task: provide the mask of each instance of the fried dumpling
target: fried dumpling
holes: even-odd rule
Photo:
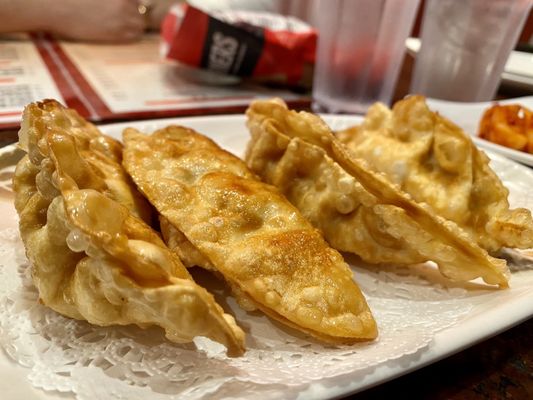
[[[240,299],[240,304],[245,300],[272,318],[327,342],[346,343],[375,338],[377,333],[375,322],[360,290],[352,278],[352,273],[338,252],[329,247],[322,237],[280,193],[276,188],[261,182],[247,168],[243,161],[223,150],[209,139],[188,129],[174,126],[156,132],[149,136],[132,129],[124,130],[124,165],[138,187],[168,222],[185,236],[225,279]]]
[[[185,235],[171,224],[164,216],[160,215],[160,229],[165,242],[170,249],[177,254],[183,263],[188,268],[198,266],[212,271],[216,271],[215,267],[212,264],[195,246],[190,243]]]
[[[226,314],[206,290],[196,285],[177,256],[171,252],[155,231],[134,214],[141,215],[150,209],[124,172],[120,172],[120,157],[114,161],[106,158],[105,154],[111,147],[104,147],[104,154],[92,153],[82,133],[71,134],[70,126],[60,119],[70,112],[56,103],[50,112],[51,104],[37,103],[26,109],[20,135],[23,147],[29,153],[18,163],[14,178],[15,201],[20,220],[20,232],[32,270],[32,278],[39,292],[40,301],[61,314],[102,326],[135,324],[142,327],[156,325],[163,328],[167,337],[174,342],[191,342],[195,336],[205,336],[226,345],[229,355],[241,355],[244,350],[244,335],[231,316]],[[121,145],[104,137],[97,142]],[[30,122],[27,113],[32,113]]]
[[[355,157],[364,158],[372,170],[384,173],[388,178],[412,196],[415,201],[428,203],[440,216],[455,222],[472,236],[479,245],[490,251],[496,251],[503,247],[528,248],[533,247],[533,222],[530,211],[522,208],[509,210],[508,191],[490,167],[488,157],[476,147],[468,135],[453,123],[428,108],[422,96],[411,96],[396,103],[392,110],[378,102],[369,109],[363,124],[338,132],[338,137],[348,147]]]
[[[486,251],[471,241],[468,235],[454,223],[438,216],[427,207],[420,205],[381,175],[371,171],[363,160],[352,157],[344,146],[333,135],[329,128],[318,116],[308,113],[290,111],[282,101],[274,99],[269,101],[254,101],[247,110],[248,124],[252,137],[247,149],[246,160],[249,167],[267,182],[276,185],[313,225],[320,229],[331,245],[338,250],[355,253],[369,263],[411,264],[433,260],[445,276],[458,281],[466,281],[481,277],[486,283],[507,287],[509,273],[505,262],[489,256]]]
[[[31,162],[41,170],[36,179],[41,191],[45,190],[48,198],[56,197],[58,189],[50,182],[55,165],[50,157],[51,153],[50,146],[54,145],[53,154],[59,163],[65,166],[70,177],[75,180],[80,189],[91,188],[103,193],[126,207],[136,216],[150,223],[152,210],[150,205],[135,188],[122,166],[122,144],[110,137],[101,133],[95,126],[80,116],[75,110],[66,108],[54,100],[46,100],[27,105],[24,111],[19,136],[19,145],[28,155]]]

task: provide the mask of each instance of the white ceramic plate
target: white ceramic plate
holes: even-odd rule
[[[455,306],[466,310],[452,325],[433,333],[427,345],[413,354],[409,353],[370,365],[368,369],[355,371],[345,370],[343,373],[317,380],[300,387],[294,381],[286,382],[286,387],[276,388],[275,394],[261,392],[261,387],[257,385],[257,392],[248,393],[243,398],[260,398],[264,395],[270,394],[269,399],[292,395],[307,399],[317,399],[332,398],[363,390],[422,367],[463,349],[513,326],[533,316],[533,268],[517,272],[513,272],[510,290],[501,290],[476,292],[454,300]],[[102,126],[103,131],[118,138],[124,126],[133,126],[146,132],[174,123],[189,126],[215,139],[221,146],[238,155],[242,155],[248,140],[248,134],[244,124],[244,115],[230,115],[146,121]],[[490,153],[492,160],[492,165],[510,190],[510,201],[513,206],[524,206],[533,209],[533,171],[505,158]],[[6,359],[5,354],[0,351],[0,376],[9,378],[0,380],[0,393],[7,393],[9,398],[42,399],[57,398],[57,393],[44,392],[33,388],[26,377],[28,372]],[[337,129],[361,122],[359,117],[338,116],[325,117],[326,121]],[[2,219],[4,224],[14,220],[14,211],[7,203]],[[403,308],[398,323],[407,324],[409,329],[416,329],[415,325],[409,325],[409,321],[405,321]],[[430,305],[419,299],[416,303],[424,310]],[[360,278],[364,280],[364,271],[357,270]],[[393,304],[402,299],[386,299]],[[394,294],[395,284],[388,282]],[[434,317],[439,319],[444,317],[445,313]],[[361,357],[368,348],[362,348]],[[380,340],[387,340],[384,333]]]
[[[518,51],[512,51],[502,73],[502,84],[518,88],[533,90],[533,54],[531,53]],[[406,41],[406,46],[409,53],[414,56],[418,53],[422,42],[417,38],[408,38]]]
[[[434,99],[427,99],[427,103],[433,111],[437,111],[457,124],[473,137],[474,142],[479,146],[493,151],[514,160],[533,167],[533,155],[523,152],[508,148],[504,146],[490,142],[477,136],[479,122],[485,110],[495,103],[504,104],[521,104],[533,111],[533,96],[523,97],[498,101],[473,103],[453,102]]]

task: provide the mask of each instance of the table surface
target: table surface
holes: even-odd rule
[[[354,400],[380,399],[397,397],[400,392],[402,397],[414,399],[448,399],[452,400],[469,399],[524,399],[533,398],[533,318],[519,325],[447,358],[416,371],[360,393],[347,397]],[[403,97],[408,91],[413,62],[412,58],[407,55],[404,61],[394,97],[395,100]],[[34,398],[37,393],[21,393],[9,385],[10,378],[2,373],[0,388],[3,399],[17,399],[23,397]],[[15,129],[0,131],[0,147],[17,141],[17,133]],[[522,91],[508,88],[500,88],[498,98],[517,97],[530,94]],[[17,368],[12,373],[16,375],[25,374],[24,370]],[[0,364],[8,365],[4,355],[0,355]]]

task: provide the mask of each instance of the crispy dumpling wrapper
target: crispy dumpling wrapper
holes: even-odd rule
[[[137,216],[152,214],[149,205],[135,188],[121,167],[121,144],[80,123],[70,124],[70,117],[81,118],[56,102],[31,104],[26,110],[20,134],[23,148],[29,153],[18,163],[14,178],[15,201],[20,220],[20,232],[32,269],[32,278],[39,292],[40,301],[61,314],[102,326],[135,324],[142,327],[157,325],[163,328],[167,337],[174,342],[191,342],[196,335],[208,337],[227,346],[229,355],[241,355],[244,350],[244,335],[231,316],[226,314],[206,290],[196,285],[179,259],[152,229]],[[99,144],[91,148],[93,139]]]
[[[32,163],[40,168],[41,172],[37,175],[37,183],[42,193],[49,197],[55,197],[58,188],[51,184],[51,175],[55,167],[50,157],[51,150],[61,164],[66,166],[69,175],[81,189],[86,188],[92,188],[101,192],[125,206],[136,216],[150,223],[152,210],[149,204],[136,189],[121,165],[122,159],[122,144],[110,137],[104,135],[92,124],[84,119],[74,110],[66,108],[54,100],[45,100],[41,102],[31,103],[25,108],[19,133],[19,145],[28,155]]]
[[[192,243],[190,243],[185,235],[171,224],[168,219],[161,215],[159,219],[160,221],[160,229],[165,242],[170,249],[178,255],[180,259],[187,268],[198,266],[212,271],[216,271],[215,267],[212,264]]]
[[[328,246],[321,236],[275,188],[259,181],[240,159],[225,151],[209,139],[188,129],[180,127],[170,127],[147,136],[133,129],[124,130],[124,165],[140,189],[166,220],[190,242],[229,283],[241,304],[247,309],[257,307],[272,318],[327,342],[346,343],[375,338],[377,334],[376,324],[360,290],[352,278],[352,273],[338,252]]]
[[[428,207],[419,204],[380,174],[371,171],[365,161],[352,156],[334,136],[327,125],[317,116],[311,113],[290,111],[282,100],[254,101],[247,110],[247,124],[252,136],[247,149],[246,160],[249,167],[267,182],[276,185],[310,222],[322,231],[331,245],[338,250],[355,253],[368,263],[411,264],[428,261],[435,261],[443,275],[457,281],[467,281],[480,277],[487,283],[504,287],[508,285],[509,272],[505,262],[488,255],[486,251],[471,241],[469,235],[452,222],[438,216]]]
[[[370,107],[362,124],[339,132],[337,135],[356,157],[365,159],[372,170],[383,173],[403,190],[411,195],[415,201],[428,203],[440,216],[455,222],[472,236],[481,247],[493,252],[503,247],[526,248],[533,247],[533,222],[530,211],[522,208],[509,210],[508,191],[490,167],[488,157],[475,146],[470,137],[460,128],[437,113],[431,112],[422,96],[411,96],[396,103],[391,110],[383,104],[377,103]]]

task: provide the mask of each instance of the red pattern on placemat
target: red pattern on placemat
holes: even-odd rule
[[[67,106],[75,109],[84,117],[94,121],[98,121],[112,116],[113,114],[86,80],[78,69],[61,48],[57,42],[49,37],[43,36],[35,36],[33,40],[39,52],[57,85],[59,90],[65,101]]]

